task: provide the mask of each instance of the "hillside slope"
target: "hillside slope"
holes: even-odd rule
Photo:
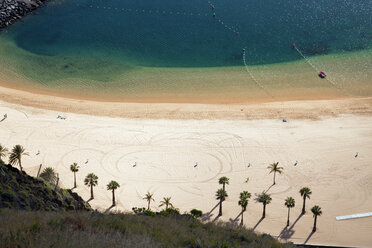
[[[80,196],[70,190],[63,189],[52,187],[47,182],[42,179],[35,178],[28,175],[9,165],[6,165],[0,160],[0,208],[7,208],[23,210],[44,210],[48,211],[59,210],[91,210],[90,205],[86,203]]]
[[[296,246],[292,244],[283,244],[266,234],[260,235],[241,227],[218,223],[203,223],[196,219],[186,215],[150,216],[118,213],[114,214],[100,214],[96,212],[42,212],[16,211],[4,209],[0,211],[0,244],[4,247],[100,247],[194,247],[249,247],[253,248],[270,247],[280,247],[291,248]]]

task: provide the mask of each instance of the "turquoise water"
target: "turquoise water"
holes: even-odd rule
[[[242,65],[242,48],[246,48],[247,64],[254,65],[277,63],[302,59],[291,47],[294,41],[306,56],[328,54],[372,48],[372,0],[216,0],[212,2],[215,7],[213,11],[207,0],[67,0],[65,1],[51,1],[43,8],[14,25],[0,35],[11,39],[21,48],[34,54],[55,58],[74,57],[82,61],[102,57],[114,63],[135,66],[162,67],[205,67]]]

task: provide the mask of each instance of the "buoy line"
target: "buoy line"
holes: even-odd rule
[[[272,98],[275,99],[274,96],[269,93],[266,89],[256,78],[250,70],[249,67],[246,62],[246,49],[244,48],[243,50],[242,59],[245,70],[256,85],[260,88],[268,95]],[[227,29],[233,32],[237,35],[239,35],[240,34],[237,29],[231,26],[226,25],[221,19],[217,19],[217,21]],[[209,0],[208,1],[208,3],[212,9],[213,13],[213,17],[217,18],[216,17],[215,8],[213,3]]]
[[[258,86],[259,87],[264,90],[265,90],[265,86],[264,88],[263,85],[258,82],[258,81],[249,69],[245,58],[246,58],[246,52],[244,47],[243,52],[243,62],[246,72],[248,72],[249,75]]]
[[[308,64],[318,73],[322,70],[319,69],[312,63],[311,62],[297,47],[298,46],[293,45],[293,46],[298,53],[299,53],[301,57],[303,57]],[[342,88],[338,86],[339,85],[332,80],[328,78],[328,76],[324,78],[326,80],[331,84],[337,88],[337,89],[342,90]]]
[[[77,7],[87,7],[93,9],[98,9],[111,10],[119,12],[123,12],[139,14],[141,13],[150,14],[157,14],[170,15],[177,16],[175,15],[182,16],[207,16],[210,14],[196,13],[191,12],[173,11],[168,11],[156,9],[157,10],[145,9],[121,8],[109,6],[95,5],[92,4],[88,5],[84,5],[76,4]]]
[[[208,3],[212,10],[212,16],[226,29],[232,32],[237,35],[239,35],[239,31],[234,26],[230,26],[225,23],[220,19],[218,17],[215,11],[215,8],[213,3],[209,0],[208,1]]]

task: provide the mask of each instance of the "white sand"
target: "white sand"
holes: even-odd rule
[[[251,120],[197,120],[133,119],[102,117],[56,112],[0,102],[0,115],[7,113],[9,118],[0,123],[0,143],[10,149],[13,145],[22,144],[31,155],[23,159],[25,170],[31,175],[36,176],[39,163],[54,167],[59,174],[63,186],[69,188],[73,187],[73,175],[69,168],[71,163],[78,162],[81,168],[77,175],[78,187],[75,191],[85,199],[89,199],[90,189],[83,185],[83,179],[91,171],[99,176],[99,185],[94,189],[95,199],[90,202],[93,207],[105,211],[111,204],[111,192],[106,190],[106,184],[111,180],[117,180],[121,186],[117,192],[118,210],[130,211],[133,206],[146,207],[146,202],[142,198],[148,190],[153,193],[156,201],[152,204],[152,210],[158,210],[159,201],[164,197],[170,196],[174,205],[183,212],[196,208],[210,213],[210,220],[214,220],[219,210],[214,195],[219,186],[217,182],[219,177],[228,176],[231,184],[226,186],[229,197],[224,203],[222,220],[230,221],[236,218],[240,212],[238,201],[239,191],[248,190],[253,195],[268,189],[272,185],[273,175],[268,173],[267,165],[278,160],[284,168],[284,174],[277,176],[277,184],[268,190],[274,200],[267,207],[267,216],[254,230],[279,236],[286,224],[287,212],[283,200],[288,196],[294,196],[296,205],[291,214],[291,224],[298,218],[302,205],[302,200],[298,192],[301,187],[309,186],[313,193],[307,203],[308,212],[287,232],[289,239],[296,243],[325,244],[351,246],[372,246],[372,218],[336,221],[336,216],[372,211],[372,115],[347,115],[317,120],[289,120],[286,124],[277,119]],[[253,228],[261,218],[262,205],[251,199],[244,217],[246,227]],[[310,237],[313,221],[310,208],[315,205],[320,205],[324,213],[318,220],[318,231]],[[66,117],[65,121],[56,118],[59,114]],[[296,160],[300,161],[297,166],[293,166]],[[251,178],[248,183],[244,182],[247,177]],[[360,156],[354,158],[356,151]],[[35,155],[39,149],[41,155]],[[199,167],[194,168],[195,161]],[[138,166],[133,167],[135,160]],[[247,168],[249,162],[252,166]]]

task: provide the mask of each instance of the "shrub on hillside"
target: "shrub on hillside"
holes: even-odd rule
[[[55,171],[52,167],[46,167],[42,172],[40,175],[40,178],[42,178],[51,184],[55,185],[57,181],[57,175]]]
[[[192,209],[190,212],[191,216],[195,218],[200,218],[203,214],[204,213],[200,210],[196,209]]]

